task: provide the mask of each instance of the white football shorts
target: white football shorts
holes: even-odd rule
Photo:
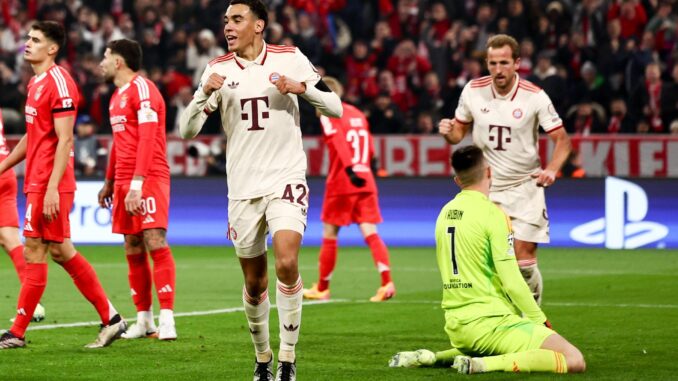
[[[543,243],[550,243],[549,230],[549,223],[545,200],[545,195],[544,188],[536,186],[536,179],[532,179],[519,185],[509,188],[490,192],[490,198],[495,204],[499,205],[510,218],[512,225],[515,238],[526,242]]]
[[[244,258],[252,258],[264,254],[267,249],[267,235],[270,231],[272,238],[278,230],[291,230],[297,232],[303,236],[307,223],[308,195],[308,188],[305,181],[297,181],[282,186],[280,190],[266,196],[245,200],[228,200],[228,237],[233,243],[237,256]]]

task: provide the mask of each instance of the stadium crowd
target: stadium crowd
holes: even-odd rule
[[[338,77],[346,86],[345,99],[366,111],[374,134],[433,133],[440,118],[452,115],[463,87],[469,80],[486,74],[483,54],[487,39],[494,33],[508,33],[520,41],[520,75],[545,89],[566,123],[567,130],[573,134],[608,133],[678,133],[678,13],[673,0],[585,0],[581,1],[507,0],[490,2],[446,0],[268,0],[271,11],[267,43],[298,46],[321,72]],[[8,134],[24,132],[22,111],[27,83],[33,74],[22,58],[24,39],[33,20],[48,19],[63,22],[68,32],[68,44],[57,61],[73,74],[83,95],[79,110],[94,122],[96,134],[111,133],[107,107],[113,87],[103,83],[98,66],[108,41],[124,37],[135,39],[142,43],[144,71],[158,85],[168,105],[168,133],[177,132],[179,115],[189,102],[206,62],[226,52],[222,27],[225,2],[205,0],[119,0],[88,2],[73,0],[2,0],[0,24],[0,101]],[[306,134],[320,134],[320,125],[310,104],[303,105],[302,128]],[[214,117],[203,132],[220,133],[219,121]]]

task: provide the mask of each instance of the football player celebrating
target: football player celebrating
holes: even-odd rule
[[[560,118],[546,93],[540,88],[518,76],[516,72],[520,63],[518,44],[515,39],[507,35],[498,34],[487,41],[487,64],[490,75],[470,81],[463,89],[454,119],[442,119],[439,125],[439,131],[450,144],[458,144],[473,124],[473,142],[482,149],[493,170],[494,176],[490,196],[491,200],[501,206],[510,217],[515,231],[515,250],[521,272],[537,303],[541,302],[543,290],[543,280],[537,264],[537,244],[549,242],[549,224],[546,207],[544,189],[554,183],[558,172],[567,159],[571,149],[571,143]],[[555,144],[551,161],[542,170],[538,152],[538,129],[540,124]]]
[[[244,274],[243,303],[256,353],[255,380],[270,380],[272,372],[272,352],[269,345],[269,308],[266,245],[267,231],[272,237],[277,279],[276,302],[279,314],[280,342],[276,380],[296,380],[296,366],[295,347],[298,341],[301,319],[303,287],[298,268],[298,255],[307,220],[308,192],[305,176],[307,161],[302,142],[299,118],[298,95],[306,99],[322,114],[339,118],[342,113],[341,101],[325,84],[309,60],[296,47],[268,45],[263,38],[269,12],[261,0],[232,0],[224,16],[224,32],[230,53],[213,60],[207,65],[193,99],[180,116],[180,131],[183,138],[192,138],[199,132],[209,113],[218,109],[228,143],[227,162],[228,200],[228,230]]]

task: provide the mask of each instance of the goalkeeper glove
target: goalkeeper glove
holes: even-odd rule
[[[364,187],[366,183],[366,180],[358,176],[354,171],[352,167],[346,167],[345,173],[348,175],[350,180],[353,185],[359,188]]]

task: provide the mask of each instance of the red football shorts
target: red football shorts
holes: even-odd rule
[[[112,229],[113,233],[129,235],[140,235],[144,230],[157,228],[161,228],[167,230],[168,225],[168,221],[170,188],[169,184],[149,180],[143,182],[142,195],[142,213],[135,216],[130,215],[126,210],[124,200],[129,190],[130,182],[114,185],[112,220]]]
[[[43,240],[61,243],[67,238],[70,238],[70,226],[69,215],[73,206],[74,196],[74,192],[63,193],[59,193],[59,212],[57,218],[49,222],[43,217],[43,206],[45,193],[36,193],[32,192],[26,194],[26,211],[23,234],[25,237],[36,238],[42,238]]]
[[[338,226],[345,226],[354,223],[372,223],[377,224],[382,222],[382,219],[378,202],[378,198],[376,193],[359,193],[355,194],[350,194],[326,197],[324,201],[321,216],[322,222]]]
[[[19,227],[19,223],[17,205],[17,181],[15,177],[11,176],[12,177],[0,178],[0,227]]]

